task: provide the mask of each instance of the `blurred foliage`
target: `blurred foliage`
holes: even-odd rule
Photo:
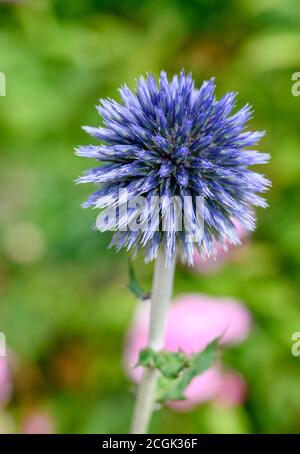
[[[117,87],[124,81],[133,87],[135,77],[150,70],[156,75],[162,67],[172,74],[184,67],[193,74],[198,83],[210,76],[216,76],[218,95],[230,90],[240,91],[239,104],[251,101],[256,111],[253,128],[268,130],[260,148],[273,154],[271,164],[264,169],[273,182],[273,188],[268,198],[271,208],[258,211],[258,229],[247,248],[237,251],[236,259],[214,274],[202,276],[179,266],[174,293],[197,292],[237,297],[249,307],[255,320],[252,335],[244,344],[225,353],[224,362],[243,373],[249,386],[248,400],[243,407],[228,409],[209,404],[183,415],[165,409],[154,417],[151,431],[162,433],[274,432],[279,433],[300,432],[300,359],[291,355],[291,334],[300,330],[300,158],[300,98],[291,96],[292,73],[300,69],[300,5],[298,0],[230,0],[226,2],[219,0],[84,0],[26,0],[17,2],[0,2],[0,69],[7,77],[7,96],[0,98],[0,135],[1,147],[0,192],[0,331],[4,332],[14,358],[14,396],[7,410],[18,423],[28,409],[38,407],[50,413],[57,431],[63,433],[127,433],[133,402],[132,386],[124,374],[121,360],[123,339],[136,302],[127,290],[127,256],[107,250],[108,236],[91,231],[96,212],[81,210],[80,205],[91,188],[75,187],[73,181],[88,164],[73,155],[73,147],[88,140],[81,130],[81,124],[97,124],[99,120],[94,107],[99,97],[117,96]],[[146,287],[150,286],[151,266],[144,266],[139,258],[139,272]]]

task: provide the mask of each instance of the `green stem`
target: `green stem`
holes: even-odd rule
[[[169,268],[166,267],[166,256],[165,249],[161,248],[155,263],[151,297],[151,302],[150,323],[148,341],[148,347],[155,351],[160,351],[164,346],[164,337],[169,305],[172,296],[175,266],[175,258]],[[146,433],[149,425],[154,408],[156,391],[158,378],[158,371],[153,368],[145,368],[143,374],[141,382],[139,386],[131,428],[131,433],[136,434],[141,434]]]

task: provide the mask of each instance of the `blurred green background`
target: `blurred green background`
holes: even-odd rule
[[[224,362],[244,374],[248,387],[248,399],[243,407],[223,409],[209,403],[183,415],[165,409],[154,416],[151,431],[158,433],[300,433],[300,359],[291,355],[291,334],[300,330],[300,98],[291,95],[291,75],[300,69],[300,5],[298,0],[161,0],[157,1],[137,0],[31,0],[16,2],[0,2],[0,71],[6,75],[6,97],[0,97],[0,140],[1,146],[0,191],[0,331],[5,333],[13,364],[13,395],[7,407],[1,410],[2,432],[9,425],[19,432],[25,414],[32,411],[42,412],[50,418],[57,433],[127,433],[133,405],[132,386],[124,374],[121,360],[124,336],[135,306],[134,299],[127,290],[127,255],[106,250],[110,235],[96,233],[92,229],[96,212],[81,209],[80,205],[91,191],[91,187],[74,185],[73,181],[90,163],[74,156],[73,147],[89,141],[80,125],[100,123],[95,108],[100,97],[117,96],[117,89],[124,81],[133,88],[135,77],[147,71],[177,73],[183,68],[192,72],[198,85],[205,78],[216,76],[218,96],[230,90],[239,91],[239,106],[249,101],[256,111],[251,127],[268,131],[259,148],[272,154],[272,163],[262,169],[274,183],[268,198],[270,209],[258,211],[258,228],[245,252],[236,260],[226,264],[214,273],[205,276],[179,266],[176,277],[175,294],[197,292],[238,298],[251,310],[255,322],[251,335],[246,342],[224,354]],[[138,260],[139,274],[144,286],[149,289],[152,269]]]

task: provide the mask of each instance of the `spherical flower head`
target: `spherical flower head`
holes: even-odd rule
[[[103,119],[103,127],[83,127],[89,134],[100,141],[100,145],[90,145],[77,148],[77,155],[100,160],[105,164],[88,171],[78,179],[78,183],[93,183],[100,186],[84,205],[103,209],[98,225],[99,230],[116,230],[111,244],[118,250],[124,247],[136,253],[144,247],[146,262],[156,258],[160,248],[165,248],[168,264],[179,250],[183,261],[193,265],[195,247],[205,258],[216,254],[215,241],[224,244],[239,244],[239,239],[233,219],[239,222],[249,231],[255,228],[254,206],[267,206],[265,201],[258,193],[268,190],[269,181],[262,175],[247,168],[252,165],[266,163],[270,156],[252,149],[265,133],[245,131],[245,126],[253,114],[248,104],[233,114],[236,93],[228,93],[218,101],[214,94],[215,87],[214,79],[205,82],[197,89],[191,76],[182,71],[179,77],[175,75],[169,83],[165,72],[161,72],[158,85],[150,73],[146,78],[140,77],[133,93],[126,85],[120,88],[121,104],[111,99],[101,100],[97,108]],[[142,209],[140,203],[128,207],[129,202],[140,197],[146,202]],[[117,211],[117,223],[113,225],[109,217],[111,208]],[[134,229],[128,228],[129,223],[140,226]],[[158,199],[158,204],[152,202]]]

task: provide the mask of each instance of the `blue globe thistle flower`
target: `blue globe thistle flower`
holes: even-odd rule
[[[236,94],[230,92],[217,101],[214,92],[214,79],[205,82],[197,89],[191,76],[182,71],[179,77],[175,75],[169,83],[165,72],[161,72],[158,85],[151,74],[138,79],[134,93],[125,84],[120,90],[122,104],[110,99],[102,99],[97,109],[103,119],[104,127],[84,127],[85,131],[100,141],[99,145],[78,146],[77,155],[104,161],[104,165],[88,171],[78,179],[78,183],[93,183],[100,186],[84,205],[103,209],[102,221],[113,206],[117,210],[118,226],[111,243],[118,250],[124,247],[137,253],[141,248],[145,248],[145,260],[150,261],[157,256],[159,248],[166,248],[167,263],[171,263],[178,249],[184,262],[192,264],[196,246],[203,257],[214,255],[216,240],[226,247],[226,243],[239,244],[239,240],[233,220],[237,220],[248,230],[254,230],[256,219],[252,208],[256,206],[267,207],[266,201],[257,193],[265,192],[271,184],[264,176],[247,168],[253,165],[266,163],[270,156],[252,149],[265,133],[244,130],[252,114],[251,108],[248,104],[233,114]],[[137,196],[145,197],[148,210],[131,208],[124,217],[122,209],[128,201]],[[171,203],[173,197],[183,201],[184,216],[192,228],[178,228],[176,203]],[[136,230],[126,229],[129,218],[140,222],[145,228]],[[161,196],[160,203],[151,209],[150,200]],[[102,223],[101,230],[111,230],[113,225]],[[201,211],[196,201],[200,196],[204,202]],[[120,196],[121,190],[126,190],[126,196]],[[166,223],[162,230],[162,217]],[[154,224],[148,225],[151,216]],[[189,239],[193,230],[193,242]]]

